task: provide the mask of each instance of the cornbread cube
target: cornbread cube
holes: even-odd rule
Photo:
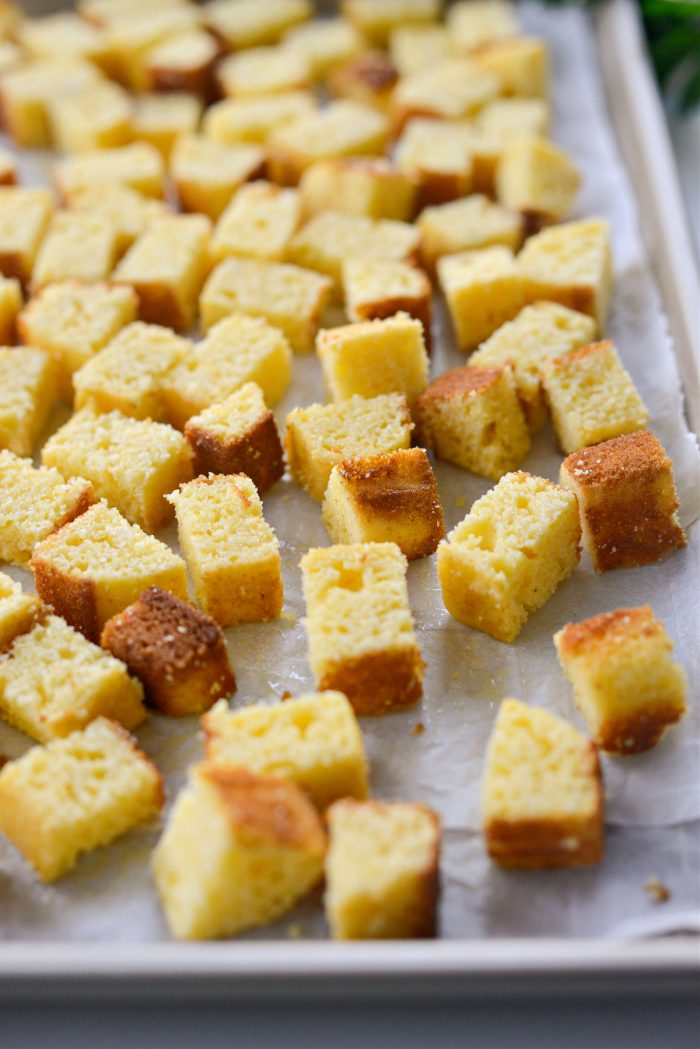
[[[27,632],[16,637],[9,649],[0,658],[0,715],[12,725],[39,742],[62,738],[84,727],[99,717],[108,717],[131,729],[146,718],[141,684],[129,675],[123,663],[87,640],[57,615],[45,615]]]
[[[192,416],[224,400],[247,383],[254,382],[261,388],[267,404],[273,405],[286,393],[291,377],[291,351],[283,333],[261,319],[235,313],[216,324],[204,340],[195,345],[194,349],[165,379],[163,385],[168,417],[173,425],[181,429]]]
[[[438,458],[451,462],[479,475],[495,481],[520,465],[530,450],[530,433],[520,403],[511,367],[506,365],[487,368],[469,367],[451,369],[435,379],[418,399],[415,411],[418,441],[434,451]]]
[[[346,62],[357,55],[363,48],[364,42],[362,37],[351,23],[342,18],[330,18],[304,24],[292,29],[285,36],[283,42],[285,49],[299,52],[306,58],[311,77],[315,80],[324,80],[333,68]]]
[[[167,161],[170,157],[177,140],[181,136],[194,134],[197,130],[202,112],[202,101],[193,94],[183,93],[168,93],[166,94],[146,94],[139,96],[136,100],[132,126],[133,138],[139,141],[144,141],[154,146]]]
[[[65,281],[48,285],[29,301],[18,317],[18,330],[23,342],[43,349],[52,358],[59,373],[58,383],[62,394],[66,399],[72,398],[72,374],[113,338],[120,329],[134,321],[137,311],[138,301],[132,288],[97,283],[86,284],[75,281]]]
[[[209,617],[167,591],[155,586],[144,591],[136,602],[108,621],[101,632],[100,645],[126,665],[131,674],[140,679],[148,702],[162,713],[172,716],[199,714],[207,710],[218,699],[236,692],[236,682],[230,667],[225,641],[220,627]]]
[[[522,138],[544,137],[548,134],[549,116],[549,105],[543,98],[506,98],[495,100],[481,110],[474,119],[472,147],[473,155],[473,179],[475,189],[493,196],[496,192],[496,177],[501,158],[507,149]]]
[[[301,52],[286,48],[269,46],[252,48],[230,55],[221,62],[217,69],[217,78],[223,95],[229,97],[254,97],[307,89],[310,84],[310,72],[308,60]]]
[[[55,59],[58,55],[63,60],[73,60],[90,62],[109,75],[115,72],[113,55],[104,32],[88,23],[75,13],[63,11],[46,17],[31,19],[25,19],[19,24],[16,34],[17,39],[28,56],[33,59]]]
[[[501,704],[489,744],[482,788],[482,817],[487,849],[491,858],[501,866],[513,868],[566,868],[597,863],[602,859],[604,834],[602,778],[596,746],[566,722],[541,708],[529,706],[515,699],[506,699]]]
[[[612,288],[612,264],[608,223],[601,219],[585,219],[548,228],[528,239],[518,257],[518,268],[524,282],[525,296],[528,301],[547,300],[557,302],[591,316],[596,320],[599,334],[604,330]]]
[[[119,78],[132,90],[138,92],[146,91],[148,84],[147,65],[150,51],[159,44],[170,38],[197,28],[201,20],[201,16],[195,7],[188,5],[169,6],[153,10],[149,4],[109,21],[107,28],[108,40],[116,56]]]
[[[205,6],[204,12],[207,25],[229,50],[235,51],[275,43],[291,28],[308,20],[313,15],[313,8],[309,0],[215,0]]]
[[[359,33],[374,45],[382,47],[386,45],[393,30],[400,25],[421,25],[433,22],[439,18],[441,5],[440,0],[342,0],[341,6],[342,14],[355,26]]]
[[[148,420],[129,418],[117,410],[97,415],[88,407],[78,412],[46,442],[42,450],[42,461],[45,466],[54,466],[65,477],[82,477],[91,482],[98,498],[103,498],[122,512],[127,520],[154,533],[171,519],[172,512],[163,497],[192,476],[191,458],[188,444],[183,436],[169,426]]]
[[[351,99],[383,112],[388,110],[394,88],[399,80],[399,73],[388,54],[382,51],[364,51],[332,71],[328,79],[328,87],[333,97]]]
[[[335,803],[328,812],[329,846],[325,867],[326,877],[325,905],[332,936],[336,940],[423,938],[435,936],[439,885],[440,823],[436,813],[424,805],[398,802],[388,803],[344,799]]]
[[[595,334],[595,323],[591,317],[555,303],[539,302],[523,308],[516,318],[499,328],[470,358],[470,364],[481,369],[509,364],[512,369],[519,397],[530,429],[534,432],[543,424],[547,415],[540,376],[547,362],[589,343]]]
[[[421,321],[426,347],[430,351],[432,307],[432,289],[426,274],[419,269],[403,262],[351,258],[344,261],[342,267],[342,280],[345,309],[350,321],[360,321],[387,318],[401,311]]]
[[[16,278],[23,283],[28,282],[42,240],[50,224],[54,208],[53,194],[45,188],[26,188],[11,186],[0,186],[0,273],[7,277]]]
[[[598,615],[579,623],[570,623],[554,635],[554,642],[563,671],[574,688],[577,704],[596,743],[605,751],[622,754],[639,753],[656,745],[667,727],[679,720],[686,711],[685,697],[687,681],[683,668],[672,659],[673,644],[662,621],[656,618],[651,606],[646,605],[636,608],[624,608]]]
[[[42,350],[28,347],[11,348],[0,347],[0,448],[6,448],[18,455],[30,456],[57,398],[55,366],[50,356]]]
[[[183,135],[176,143],[171,160],[171,172],[181,207],[186,211],[201,212],[216,220],[226,208],[234,194],[245,182],[258,177],[262,174],[264,165],[264,152],[259,146],[250,144],[224,145],[209,138],[197,135]]]
[[[134,602],[148,586],[158,585],[186,601],[188,595],[185,563],[164,544],[126,521],[117,510],[102,502],[90,507],[75,520],[65,525],[35,547],[30,564],[34,577],[37,594],[68,622],[91,640],[98,642],[103,625],[112,617]]]
[[[415,117],[404,128],[396,145],[395,152],[396,165],[417,185],[420,205],[438,204],[465,196],[472,190],[474,165],[473,156],[475,132],[471,121]]]
[[[563,461],[560,473],[560,482],[575,493],[578,502],[584,544],[597,571],[655,563],[672,550],[685,546],[686,539],[676,513],[679,504],[673,474],[672,462],[654,434],[646,429],[573,452]]]
[[[93,490],[89,482],[77,477],[66,482],[57,470],[44,467],[35,469],[30,459],[20,458],[7,449],[0,451],[0,559],[25,568],[34,546],[52,532],[80,515],[94,500]]]
[[[194,29],[169,37],[148,51],[145,62],[144,76],[148,90],[164,92],[184,92],[196,95],[206,100],[212,99],[216,91],[214,70],[220,54],[220,46],[213,36],[204,30]]]
[[[309,662],[319,690],[336,689],[346,694],[357,715],[381,715],[413,706],[422,696],[423,663],[416,639],[406,583],[407,560],[396,543],[373,543],[312,548],[301,559],[302,582],[307,611],[305,623],[308,638]]]
[[[284,189],[264,181],[258,181],[239,189],[219,219],[211,243],[211,255],[217,262],[233,254],[281,262],[285,257],[288,245],[300,221],[301,205],[298,192],[291,189]]]
[[[345,258],[352,257],[401,261],[411,263],[417,261],[420,239],[420,233],[412,224],[383,219],[375,220],[366,217],[332,210],[320,213],[309,220],[291,240],[288,251],[290,260],[300,266],[326,274],[333,279],[335,288],[339,293],[343,262]]]
[[[109,220],[94,212],[68,210],[58,212],[54,217],[38,251],[32,273],[32,289],[38,289],[49,283],[74,279],[89,282],[102,281],[112,273],[117,257],[118,238],[116,229]]]
[[[412,179],[394,166],[386,158],[370,157],[325,159],[312,164],[301,177],[299,189],[303,210],[307,216],[330,210],[341,211],[349,214],[366,216],[372,219],[391,219],[410,222],[415,209],[416,192]]]
[[[511,38],[518,35],[520,31],[514,5],[508,0],[461,0],[449,7],[446,21],[450,36],[457,50],[467,53],[498,40]]]
[[[458,346],[462,350],[471,351],[503,324],[516,316],[525,303],[522,277],[511,250],[502,245],[475,251],[469,251],[441,257],[437,263],[438,278],[447,303]]]
[[[0,149],[0,185],[7,185],[12,186],[17,183],[16,157],[8,150]],[[2,73],[2,66],[1,61],[2,57],[1,42],[0,43],[0,76]]]
[[[388,136],[388,125],[385,116],[370,107],[354,101],[343,100],[331,102],[327,107],[272,129],[268,141],[268,171],[273,180],[282,184],[296,185],[304,171],[315,162],[338,156],[373,156],[383,154]]]
[[[20,584],[7,575],[0,572],[0,651],[4,650],[17,636],[30,630],[41,614],[42,606],[36,595],[24,593]]]
[[[88,90],[101,79],[95,66],[88,62],[53,59],[37,60],[3,74],[0,96],[4,127],[18,146],[29,148],[46,148],[51,146],[52,142],[49,114],[49,102],[62,95],[69,95]]]
[[[163,383],[170,371],[193,350],[191,341],[176,335],[168,328],[136,322],[122,329],[106,346],[87,361],[73,376],[76,409],[90,407],[96,412],[118,411],[133,418],[163,421],[166,415]]]
[[[395,542],[409,561],[432,554],[445,533],[443,514],[436,481],[426,452],[420,447],[385,453],[352,457],[333,467],[325,493],[322,512],[323,520],[333,543]]]
[[[547,98],[549,91],[549,60],[547,42],[537,37],[521,36],[516,38],[494,42],[487,46],[479,49],[470,56],[480,70],[490,76],[495,76],[500,84],[499,94],[509,96]]]
[[[126,91],[118,85],[107,81],[99,81],[76,93],[60,94],[48,100],[47,104],[53,143],[58,150],[65,153],[74,153],[121,146],[131,140],[132,103]]]
[[[164,169],[162,157],[156,148],[145,142],[136,142],[120,147],[90,151],[65,158],[54,166],[54,180],[63,199],[68,199],[76,190],[91,187],[103,187],[115,183],[126,186],[147,197],[163,198],[164,193]]]
[[[295,408],[286,418],[285,449],[288,463],[293,477],[319,502],[323,499],[332,468],[349,457],[396,451],[410,446],[413,425],[405,397],[397,392],[370,398],[364,398],[356,395],[341,403],[328,405],[313,404],[305,408]]]
[[[65,203],[67,207],[74,210],[97,213],[110,222],[116,230],[117,242],[117,256],[121,257],[154,219],[167,213],[163,201],[145,197],[128,186],[117,183],[80,187],[68,192]],[[125,290],[121,289],[120,294],[126,294]]]
[[[458,119],[472,116],[501,93],[499,78],[476,65],[472,60],[464,58],[448,58],[402,79],[393,93],[390,108],[393,126],[397,132],[401,131],[407,122],[415,117],[425,116],[446,119]]]
[[[491,201],[483,195],[475,194],[465,198],[425,209],[416,222],[421,235],[421,256],[426,269],[433,270],[441,256],[476,250],[502,244],[515,252],[519,249],[523,236],[523,226],[521,216],[515,211]]]
[[[227,99],[216,103],[206,112],[203,124],[204,134],[213,141],[226,145],[245,143],[264,144],[274,129],[294,122],[298,119],[311,113],[317,108],[314,96],[309,92],[299,92],[241,99]]]
[[[529,229],[536,229],[553,222],[561,221],[572,207],[581,182],[578,170],[566,153],[541,138],[520,137],[503,151],[496,173],[496,190],[499,201],[505,206],[525,215]]]
[[[451,49],[449,34],[443,25],[408,25],[398,25],[392,30],[389,45],[391,58],[401,77],[408,76],[426,67],[437,63],[450,55]]]
[[[212,224],[205,215],[165,215],[153,220],[119,263],[114,274],[115,281],[131,285],[139,298],[139,319],[154,324],[160,324],[178,331],[185,331],[191,328],[196,318],[198,296],[208,274],[210,263],[208,250]]]
[[[247,382],[223,401],[213,404],[187,421],[184,431],[192,449],[195,476],[202,474],[233,474],[244,473],[251,478],[259,493],[263,493],[284,474],[284,459],[282,445],[273,414],[266,406],[261,388],[254,382]]]
[[[14,278],[5,278],[0,275],[0,345],[14,344],[16,340],[16,329],[17,319],[23,304],[20,282]]]
[[[368,398],[387,393],[398,392],[405,395],[410,407],[428,384],[429,361],[424,341],[422,323],[406,314],[399,313],[386,319],[365,321],[320,331],[317,338],[316,350],[321,363],[324,379],[333,401],[341,402],[356,394]]]
[[[642,429],[648,421],[648,412],[631,378],[623,366],[613,342],[607,340],[583,347],[565,355],[548,361],[542,369],[542,384],[559,444],[564,452],[571,453],[583,447]]]
[[[367,763],[360,729],[348,699],[339,691],[306,694],[273,706],[259,704],[232,712],[225,701],[219,701],[203,719],[206,760],[211,765],[227,768],[244,768],[258,775],[273,775],[294,781],[321,811],[341,797],[365,798],[368,792]]]
[[[438,548],[438,572],[446,609],[459,621],[503,641],[514,641],[529,615],[544,605],[560,583],[570,575],[579,562],[581,531],[574,493],[547,480],[520,471],[505,475],[496,486],[475,502],[463,521],[452,530]]]
[[[77,0],[76,9],[80,16],[90,23],[96,26],[106,26],[124,16],[128,16],[143,11],[143,0]],[[154,10],[190,4],[191,0],[148,0],[148,6],[150,10]]]
[[[175,508],[180,544],[190,572],[196,597],[202,609],[224,627],[276,618],[281,612],[283,599],[279,545],[273,530],[264,519],[262,503],[253,482],[244,474],[200,477],[182,486],[167,497]]]
[[[295,352],[307,353],[312,351],[323,311],[330,297],[333,284],[329,278],[306,270],[298,266],[230,256],[216,266],[206,283],[200,297],[200,318],[204,330],[208,330],[219,321],[239,312],[262,318],[281,330]]]
[[[177,939],[195,940],[234,935],[246,929],[266,924],[284,915],[321,880],[326,842],[321,817],[299,787],[288,779],[257,776],[243,769],[224,769],[206,765],[193,768],[188,784],[179,794],[163,835],[153,855],[152,866],[155,883],[171,932]]]
[[[42,747],[34,747],[22,757],[6,765],[0,773],[0,830],[10,839],[45,882],[51,882],[68,872],[75,864],[80,854],[109,843],[135,826],[151,819],[162,808],[163,792],[160,774],[126,730],[108,718],[98,718],[84,729]]]

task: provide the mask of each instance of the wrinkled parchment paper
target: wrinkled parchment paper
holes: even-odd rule
[[[427,670],[423,702],[410,712],[362,722],[371,768],[372,789],[378,797],[420,800],[437,808],[444,826],[442,933],[446,937],[525,936],[632,936],[698,927],[700,814],[700,722],[697,699],[700,630],[697,611],[700,539],[696,525],[687,548],[658,565],[596,576],[586,558],[541,611],[531,617],[515,645],[506,645],[459,625],[443,608],[433,557],[411,564],[408,575],[410,595]],[[652,752],[636,757],[604,759],[608,829],[605,861],[594,869],[565,872],[506,873],[487,861],[478,827],[478,798],[484,751],[500,699],[511,695],[542,706],[583,726],[555,656],[551,635],[565,623],[621,606],[650,602],[668,626],[690,680],[690,713]],[[612,224],[617,283],[609,329],[651,413],[651,425],[674,460],[685,527],[699,516],[698,453],[684,423],[678,373],[659,300],[640,238],[635,203],[609,124],[590,27],[581,12],[545,10],[529,3],[523,10],[526,28],[551,40],[556,74],[554,138],[572,154],[584,175],[576,215],[605,215]],[[82,859],[76,871],[53,886],[41,887],[10,845],[0,840],[0,928],[3,937],[42,940],[159,941],[168,937],[150,878],[147,862],[160,828],[141,829]],[[298,561],[308,547],[328,544],[318,505],[286,478],[265,496],[265,513],[281,540],[286,610],[275,623],[244,626],[226,631],[238,687],[233,706],[259,701],[276,702],[285,689],[297,694],[314,686],[307,662]],[[136,735],[165,775],[169,805],[184,779],[187,766],[201,757],[202,743],[196,718],[173,721],[154,714]],[[490,484],[448,464],[435,464],[448,527],[456,524]],[[291,408],[325,398],[316,359],[295,358],[292,389],[275,411],[280,425]],[[327,935],[318,896],[307,901],[284,922],[253,935],[259,938]],[[561,459],[548,428],[540,434],[523,468],[556,480]],[[465,360],[454,348],[443,317],[431,367],[434,375]],[[2,724],[0,728],[0,753],[16,757],[27,749],[27,739]],[[659,878],[672,892],[669,902],[653,905],[643,887],[650,877]],[[33,157],[24,161],[26,181],[47,180],[47,165]],[[31,590],[29,574],[12,571]],[[161,537],[177,545],[173,527]],[[419,721],[424,733],[411,732]]]

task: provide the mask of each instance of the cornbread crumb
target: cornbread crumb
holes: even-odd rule
[[[656,877],[652,877],[645,882],[644,888],[652,903],[663,903],[668,901],[671,897],[671,893],[667,886]]]
[[[503,324],[515,317],[524,304],[523,278],[511,251],[502,245],[477,251],[468,251],[439,258],[437,265],[439,281],[446,299],[459,349],[471,351]]]
[[[111,275],[117,257],[118,237],[116,229],[109,220],[93,212],[69,210],[58,212],[53,219],[38,251],[32,272],[32,288],[36,290],[49,283],[74,279],[90,282],[102,281]]]
[[[349,258],[342,262],[342,281],[345,310],[350,321],[363,321],[387,318],[399,313],[405,313],[417,319],[422,325],[426,348],[430,353],[432,306],[432,291],[429,279],[424,272],[416,267],[400,261]]]
[[[263,150],[254,144],[226,145],[201,135],[189,134],[180,137],[174,147],[170,168],[182,210],[205,213],[215,222],[226,208],[237,190],[246,182],[262,175],[265,157]]]
[[[0,273],[6,277],[18,279],[22,284],[27,284],[31,276],[37,254],[41,243],[50,224],[55,207],[53,194],[46,188],[28,188],[4,185],[0,187]]]
[[[6,448],[20,456],[30,456],[57,398],[57,378],[55,365],[50,356],[42,350],[30,347],[0,347],[0,449]]]
[[[6,649],[18,635],[23,634],[30,630],[42,613],[42,604],[35,595],[24,593],[20,584],[4,573],[0,572],[0,652]]]
[[[411,731],[412,735],[420,736],[420,735],[424,734],[425,730],[425,726],[423,722],[418,722],[412,727]]]
[[[211,256],[216,262],[233,254],[281,262],[285,258],[290,241],[300,221],[301,207],[298,193],[291,189],[283,189],[265,181],[256,181],[239,189],[219,219],[211,243]]]
[[[519,249],[523,237],[522,221],[516,211],[491,201],[483,195],[473,194],[465,198],[425,209],[416,222],[421,235],[421,257],[426,268],[432,272],[441,256],[482,249],[496,245],[503,245],[515,252]]]
[[[572,207],[581,182],[579,172],[567,154],[540,137],[521,137],[505,148],[501,156],[496,173],[496,189],[498,200],[507,207],[525,216],[528,229],[533,230],[541,226],[564,219]]]
[[[163,198],[164,192],[164,165],[160,153],[150,143],[138,142],[111,149],[89,151],[66,158],[54,166],[54,180],[63,199],[67,199],[77,189],[117,183],[127,186],[147,197]]]
[[[397,169],[388,159],[381,157],[334,157],[312,163],[304,172],[298,185],[303,211],[307,217],[331,210],[378,219],[410,221],[415,210],[416,194],[415,187],[409,175]]]

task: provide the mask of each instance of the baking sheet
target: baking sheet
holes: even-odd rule
[[[654,566],[596,576],[586,561],[528,623],[514,646],[507,646],[460,626],[443,609],[432,557],[409,566],[409,588],[423,655],[428,664],[423,702],[412,711],[382,719],[362,719],[374,791],[379,797],[417,799],[433,805],[442,816],[445,832],[441,934],[451,937],[556,936],[632,936],[697,926],[700,795],[700,721],[696,702],[698,621],[694,589],[700,563],[697,527],[687,549]],[[649,602],[667,623],[690,678],[690,713],[655,750],[635,758],[604,759],[609,825],[606,860],[591,871],[505,874],[487,861],[478,829],[478,794],[484,749],[500,699],[508,694],[542,705],[580,724],[569,688],[559,670],[550,636],[565,622],[624,605]],[[529,4],[522,7],[526,29],[550,38],[556,67],[554,138],[573,154],[585,178],[576,214],[601,214],[611,219],[617,281],[609,330],[651,413],[651,425],[674,460],[685,526],[695,521],[700,509],[697,450],[683,423],[679,380],[657,294],[647,269],[632,193],[608,124],[590,28],[582,12],[544,10]],[[52,887],[39,886],[10,845],[0,842],[0,898],[3,902],[2,936],[38,940],[158,941],[168,938],[148,874],[148,857],[159,831],[145,828],[83,859],[76,872]],[[245,626],[226,631],[238,685],[234,704],[276,700],[285,689],[296,694],[314,685],[307,665],[298,561],[308,547],[328,543],[317,505],[287,478],[265,497],[265,513],[281,540],[286,611],[277,623]],[[136,733],[165,775],[169,803],[183,780],[187,765],[202,755],[197,720],[171,721],[155,715]],[[459,521],[490,484],[446,464],[435,464],[448,527]],[[319,367],[313,358],[295,358],[293,389],[275,411],[280,424],[292,406],[324,399]],[[285,921],[253,935],[257,938],[324,936],[326,932],[317,899],[310,899]],[[523,468],[556,479],[561,459],[549,430],[541,432]],[[451,346],[448,327],[442,322],[431,373],[465,362]],[[26,738],[2,725],[0,752],[13,757],[27,749]],[[642,885],[657,876],[671,889],[671,900],[662,906],[651,904]],[[33,181],[42,172],[40,159],[31,157],[24,174]],[[411,731],[419,721],[426,729],[420,736]],[[31,587],[29,575],[11,572]],[[161,536],[175,543],[174,528]]]

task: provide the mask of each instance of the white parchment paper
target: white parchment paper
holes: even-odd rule
[[[433,557],[411,564],[408,575],[410,595],[427,670],[424,701],[412,711],[361,723],[371,764],[371,786],[377,797],[422,800],[438,809],[444,824],[442,935],[450,937],[513,936],[635,936],[698,926],[700,826],[700,725],[697,702],[699,621],[697,611],[700,541],[697,527],[689,529],[689,546],[658,565],[596,576],[586,559],[540,612],[531,617],[515,645],[506,645],[459,625],[443,608]],[[625,605],[650,602],[668,626],[690,680],[690,713],[653,751],[637,757],[604,759],[608,831],[605,861],[596,869],[553,873],[505,873],[488,862],[478,830],[478,801],[484,751],[500,699],[510,695],[547,708],[584,727],[553,652],[552,634],[565,623]],[[576,215],[604,215],[612,222],[616,287],[609,330],[650,411],[652,427],[674,460],[684,526],[689,527],[700,514],[699,464],[696,444],[685,428],[677,367],[639,233],[634,198],[610,129],[589,24],[581,12],[547,10],[528,4],[523,9],[526,28],[550,39],[555,63],[555,138],[573,155],[584,176]],[[160,828],[146,828],[84,858],[75,872],[54,886],[41,887],[10,845],[0,840],[1,934],[7,938],[152,941],[168,938],[147,868]],[[285,689],[297,694],[314,686],[307,662],[298,561],[308,547],[328,544],[318,505],[286,478],[265,496],[265,513],[281,540],[286,611],[277,622],[230,629],[226,634],[239,687],[233,705],[276,701]],[[136,735],[165,775],[169,805],[202,748],[197,719],[170,720],[154,714]],[[448,464],[434,464],[449,528],[459,521],[490,484]],[[275,411],[280,425],[291,407],[325,399],[317,360],[295,358],[293,388]],[[319,897],[306,901],[290,919],[255,935],[265,938],[326,935]],[[540,433],[523,468],[556,480],[561,459],[549,429]],[[431,374],[464,363],[441,317]],[[4,725],[0,727],[0,753],[15,757],[27,750],[27,739]],[[659,877],[672,892],[664,906],[652,904],[642,886],[649,877]],[[35,181],[42,165],[30,157],[24,176]],[[173,527],[161,537],[177,546]],[[32,577],[12,571],[29,589]],[[411,731],[419,721],[424,733]]]

